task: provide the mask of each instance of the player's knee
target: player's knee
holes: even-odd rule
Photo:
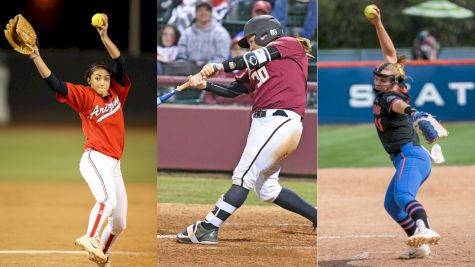
[[[396,193],[395,198],[396,202],[401,209],[405,209],[405,208],[407,205],[409,203],[414,200],[415,200],[415,197],[411,194],[408,192],[407,192]]]
[[[250,190],[254,188],[255,184],[253,180],[248,178],[247,180],[245,177],[243,181],[243,179],[239,177],[234,177],[233,175],[232,180],[232,184],[240,186],[248,190]]]
[[[282,189],[281,185],[276,181],[275,183],[265,184],[261,187],[259,191],[256,190],[256,192],[259,197],[262,201],[271,203],[272,202],[277,198]]]
[[[117,205],[117,201],[116,197],[109,197],[105,202],[105,204],[109,206],[111,210],[115,209],[115,208]]]
[[[114,235],[118,235],[126,229],[126,220],[125,218],[123,219],[114,221],[114,224],[112,228],[112,232]]]

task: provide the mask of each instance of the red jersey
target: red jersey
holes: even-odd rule
[[[307,98],[308,59],[304,49],[297,39],[292,37],[281,37],[270,44],[277,49],[281,55],[280,59],[270,61],[264,66],[256,70],[250,71],[246,69],[241,75],[237,75],[236,79],[252,93],[253,101],[252,112],[262,109],[284,109],[293,111],[303,116],[305,110]]]
[[[124,126],[124,119],[122,110],[125,100],[130,89],[130,81],[126,75],[124,81],[125,86],[122,86],[112,79],[110,84],[109,95],[104,98],[100,97],[90,86],[76,85],[66,81],[68,92],[66,97],[56,93],[57,100],[62,103],[66,103],[74,110],[79,113],[82,123],[83,132],[86,136],[85,149],[92,149],[117,159],[121,158],[123,152],[125,131]]]

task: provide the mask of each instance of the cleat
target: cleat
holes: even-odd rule
[[[215,229],[207,230],[201,225],[202,221],[199,221],[189,226],[181,232],[177,234],[176,239],[178,243],[194,244],[198,244],[213,245],[218,244],[218,237],[217,239],[219,229]]]
[[[406,242],[407,245],[414,248],[418,248],[424,244],[432,245],[436,245],[439,243],[440,239],[440,235],[431,229],[428,228],[421,230],[418,228],[413,235],[408,238]]]
[[[399,259],[419,259],[426,258],[430,257],[431,253],[429,245],[425,244],[424,244],[417,248],[412,248],[414,247],[409,248],[405,251],[399,255]]]
[[[95,262],[99,264],[104,264],[107,260],[107,256],[103,253],[102,248],[98,239],[94,237],[89,237],[88,235],[84,235],[76,240],[74,244],[81,247],[84,250],[88,252],[88,259]]]
[[[92,253],[89,253],[88,258],[90,260],[96,263],[98,267],[111,267],[111,263],[110,256],[108,255],[106,255],[107,259],[104,263],[98,262],[97,263],[96,259]]]

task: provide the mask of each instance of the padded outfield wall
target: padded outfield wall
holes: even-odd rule
[[[410,77],[407,81],[412,99],[410,104],[418,109],[433,114],[441,121],[475,121],[475,58],[465,60],[442,60],[430,62],[426,61],[417,61],[411,62],[405,67],[406,75]],[[319,90],[318,94],[319,118],[319,124],[334,124],[371,123],[373,118],[373,105],[374,95],[372,91],[372,83],[373,79],[372,70],[382,62],[372,61],[370,62],[325,62],[319,63]]]

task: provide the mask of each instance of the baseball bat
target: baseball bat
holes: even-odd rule
[[[173,90],[157,98],[157,106],[158,106],[162,103],[167,101],[168,99],[177,93],[189,87],[190,82],[189,81],[179,86]]]
[[[170,92],[167,93],[159,97],[157,97],[157,107],[164,102],[165,102],[171,97],[177,93],[189,87],[190,83],[189,81],[179,86]],[[221,70],[221,65],[216,64],[212,66],[215,72]]]

